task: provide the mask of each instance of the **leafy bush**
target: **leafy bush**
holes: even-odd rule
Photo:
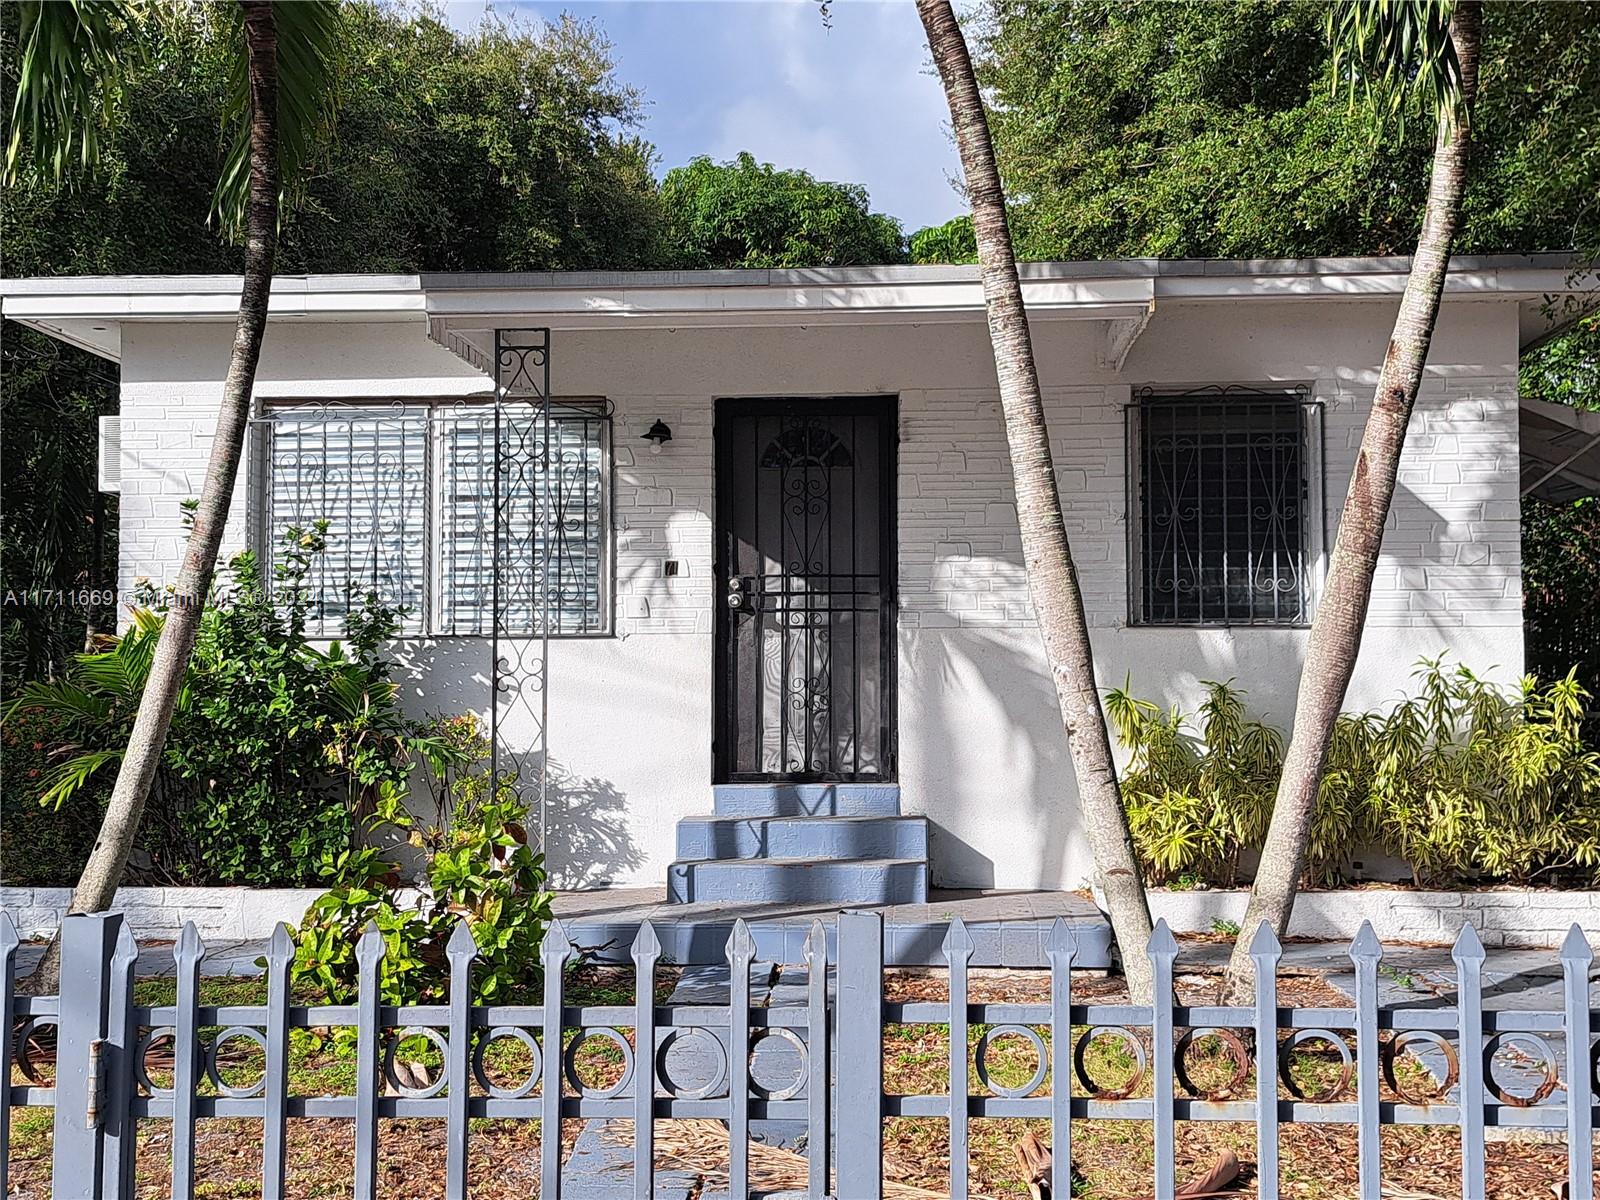
[[[1511,697],[1463,667],[1447,668],[1442,658],[1418,665],[1419,691],[1387,713],[1343,714],[1336,726],[1314,816],[1308,873],[1315,881],[1335,880],[1353,855],[1372,845],[1408,863],[1418,884],[1487,880],[1591,883],[1600,878],[1600,756],[1586,747],[1581,735],[1588,695],[1572,675],[1542,687],[1530,676]],[[1235,882],[1241,854],[1261,847],[1282,767],[1282,735],[1244,716],[1242,693],[1227,683],[1208,683],[1197,735],[1187,714],[1133,698],[1126,688],[1113,692],[1107,702],[1119,739],[1132,755],[1124,780],[1124,799],[1135,844],[1154,882],[1189,873],[1224,887]]]
[[[234,555],[202,623],[141,833],[143,853],[134,877],[186,884],[304,885],[319,882],[321,865],[353,847],[359,823],[385,787],[403,794],[415,761],[448,755],[448,748],[403,716],[379,646],[396,628],[400,613],[369,596],[356,605],[348,624],[349,642],[320,649],[306,638],[309,599],[303,582],[325,544],[326,523],[285,532],[271,596],[252,553]],[[107,787],[122,756],[164,619],[166,596],[147,593],[127,632],[76,658],[65,679],[28,685],[6,715],[8,730],[21,721],[49,721],[55,731],[48,744],[51,764],[31,789],[42,804],[62,810],[88,789]]]
[[[427,856],[417,903],[408,905],[395,890],[399,872],[373,845],[349,852],[324,867],[335,886],[313,903],[295,934],[296,955],[291,977],[298,984],[311,984],[338,1004],[354,1000],[357,981],[356,941],[370,921],[383,934],[386,952],[379,974],[384,1004],[430,1003],[445,1000],[449,971],[445,949],[461,918],[467,919],[481,954],[475,969],[474,993],[479,1002],[506,1002],[539,985],[539,947],[552,915],[542,856],[529,847],[522,804],[505,781],[491,796],[484,760],[488,747],[474,717],[468,716],[441,723],[440,738],[458,752],[438,778],[438,820],[423,826],[385,790],[370,821],[373,834],[398,835]]]
[[[1122,781],[1131,834],[1152,882],[1164,882],[1180,874],[1194,874],[1228,886],[1236,881],[1240,855],[1264,840],[1282,760],[1283,742],[1278,732],[1245,717],[1242,693],[1225,683],[1207,683],[1207,697],[1200,707],[1200,738],[1187,733],[1188,718],[1176,708],[1166,713],[1152,703],[1131,697],[1126,687],[1110,693],[1107,705],[1117,737],[1134,755]]]
[[[0,877],[12,886],[51,886],[74,882],[98,834],[109,785],[84,787],[58,808],[43,808],[36,800],[41,781],[51,768],[50,747],[59,743],[63,736],[60,720],[39,711],[27,711],[6,722],[0,733]]]

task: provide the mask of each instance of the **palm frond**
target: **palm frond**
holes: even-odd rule
[[[46,786],[38,799],[42,806],[58,808],[86,785],[91,778],[105,766],[122,761],[125,748],[119,747],[114,749],[94,750],[81,753],[47,773],[41,782]]]
[[[1405,111],[1413,101],[1420,101],[1444,127],[1453,123],[1462,97],[1460,63],[1449,31],[1457,0],[1337,0],[1328,8],[1327,32],[1332,48],[1332,67],[1335,91],[1349,90],[1353,104],[1359,94],[1382,120],[1391,118],[1403,123]]]
[[[105,697],[72,683],[64,681],[39,682],[28,683],[16,700],[6,710],[4,719],[9,720],[19,711],[35,710],[70,721],[100,724],[110,719],[112,712],[112,703]]]
[[[342,16],[337,0],[280,0],[272,5],[276,30],[278,107],[277,116],[278,162],[281,182],[280,213],[290,210],[304,183],[304,169],[333,134],[340,58]],[[236,234],[242,227],[248,193],[251,103],[244,26],[236,5],[210,10],[222,24],[222,33],[239,49],[233,61],[223,119],[234,132],[213,201],[213,212],[227,231]]]
[[[110,124],[121,97],[126,69],[145,54],[138,18],[144,6],[136,0],[25,0],[17,4],[19,63],[4,173],[6,183],[14,182],[25,159],[59,186],[75,159],[81,168],[92,168],[99,160],[102,134]]]

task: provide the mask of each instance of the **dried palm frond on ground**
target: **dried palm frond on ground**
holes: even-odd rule
[[[1052,1149],[1031,1130],[1012,1147],[1033,1200],[1054,1200]],[[1209,1169],[1202,1175],[1177,1190],[1176,1200],[1195,1200],[1232,1195],[1241,1183],[1242,1167],[1238,1156],[1230,1149],[1219,1153]],[[1070,1188],[1063,1196],[1070,1195]]]
[[[658,1167],[700,1175],[704,1192],[727,1191],[729,1135],[726,1126],[713,1118],[663,1121],[656,1126],[655,1153]],[[808,1186],[808,1163],[804,1155],[785,1149],[752,1142],[749,1147],[749,1172],[752,1189],[759,1192],[802,1191]],[[883,1192],[885,1200],[944,1200],[948,1193],[921,1188],[885,1178]],[[618,1139],[621,1144],[632,1144],[629,1136]],[[974,1200],[986,1199],[974,1194]]]

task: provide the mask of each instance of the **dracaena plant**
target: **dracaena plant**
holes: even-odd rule
[[[1591,883],[1600,878],[1600,757],[1582,737],[1589,696],[1572,673],[1543,686],[1529,676],[1510,693],[1442,657],[1419,663],[1416,692],[1383,713],[1341,714],[1335,726],[1314,816],[1308,858],[1307,882],[1334,882],[1362,850],[1376,848],[1408,864],[1415,883],[1455,885],[1477,881]],[[1223,886],[1234,883],[1241,856],[1260,848],[1282,764],[1282,738],[1263,722],[1245,718],[1241,693],[1227,684],[1212,683],[1197,722],[1177,708],[1167,712],[1121,688],[1107,700],[1119,739],[1131,755],[1126,779],[1130,822],[1142,860],[1163,881],[1184,875]]]

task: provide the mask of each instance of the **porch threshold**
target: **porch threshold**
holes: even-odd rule
[[[1076,966],[1098,970],[1110,966],[1111,931],[1105,918],[1090,901],[1072,892],[930,889],[927,903],[883,906],[833,906],[815,903],[668,903],[665,887],[608,889],[556,893],[553,910],[574,943],[600,962],[628,963],[632,943],[642,922],[650,920],[663,946],[663,961],[684,965],[725,964],[726,945],[736,919],[749,922],[759,959],[787,964],[802,963],[804,942],[814,920],[822,920],[833,952],[837,916],[842,909],[877,911],[884,915],[886,963],[897,966],[944,966],[941,948],[950,920],[961,917],[975,945],[972,967],[1035,969],[1049,967],[1045,946],[1057,917],[1066,921],[1077,941]]]

